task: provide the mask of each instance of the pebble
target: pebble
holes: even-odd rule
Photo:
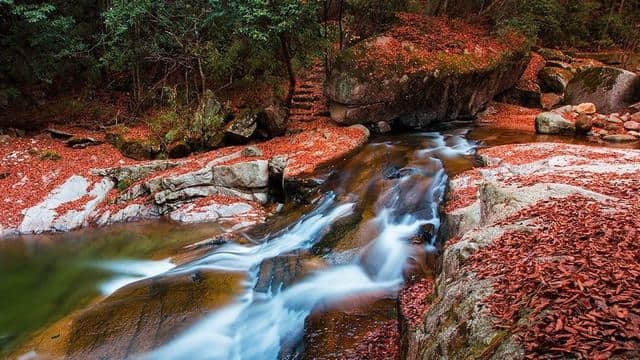
[[[606,121],[613,123],[620,124],[624,122],[616,116],[611,115],[610,117],[606,118]]]

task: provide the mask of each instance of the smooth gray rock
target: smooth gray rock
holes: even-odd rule
[[[256,160],[253,161],[237,163],[230,165],[221,165],[213,167],[213,176],[215,185],[232,188],[263,188],[268,186],[269,174],[269,165],[267,160]]]
[[[562,115],[552,112],[545,112],[538,115],[535,120],[535,124],[536,132],[543,134],[569,134],[575,132],[575,125],[571,122],[565,119]]]

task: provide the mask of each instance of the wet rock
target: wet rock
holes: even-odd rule
[[[632,135],[624,134],[615,134],[611,135],[607,135],[603,137],[603,140],[616,143],[620,143],[637,141],[636,137]]]
[[[575,127],[573,123],[567,120],[561,115],[556,113],[550,112],[546,112],[538,115],[535,120],[535,124],[536,132],[543,134],[570,134],[575,132]]]
[[[169,145],[167,149],[167,154],[169,158],[174,159],[186,157],[191,154],[192,150],[190,146],[184,141],[179,141]]]
[[[593,126],[593,120],[591,116],[586,114],[580,114],[576,120],[575,124],[576,132],[580,134],[586,134],[590,132]]]
[[[392,130],[390,125],[389,122],[384,121],[380,121],[376,123],[376,129],[379,133],[384,134],[391,132],[391,130]]]
[[[236,142],[245,143],[249,141],[256,131],[258,124],[257,122],[258,114],[250,110],[246,110],[228,123],[225,127],[225,135],[229,140],[231,142]]]
[[[594,114],[597,112],[596,107],[593,103],[584,103],[579,105],[578,105],[573,108],[577,113],[582,114],[590,114],[588,115]]]
[[[588,69],[577,74],[568,85],[566,90],[565,101],[570,104],[575,105],[588,102],[595,104],[598,110],[602,113],[611,113],[623,110],[640,98],[640,76],[622,69],[607,67],[597,67]]]
[[[541,93],[540,103],[543,109],[547,110],[547,111],[552,109],[557,105],[563,101],[563,97],[564,96],[553,93],[543,93],[542,95]]]
[[[103,301],[84,311],[72,319],[65,359],[119,359],[130,358],[151,350],[173,338],[203,317],[207,312],[230,303],[242,289],[241,281],[245,277],[240,274],[203,271],[191,271],[185,273],[158,277],[137,282],[120,289]]]
[[[254,146],[249,146],[245,148],[244,148],[242,152],[242,155],[246,157],[258,157],[262,156],[262,151],[258,148]]]
[[[628,121],[623,124],[623,125],[626,130],[633,131],[640,131],[640,123],[635,121]]]
[[[551,67],[547,67],[542,69],[538,75],[542,83],[543,90],[548,90],[552,92],[559,93],[564,93],[567,86],[573,77],[573,73],[567,70],[561,68]]]

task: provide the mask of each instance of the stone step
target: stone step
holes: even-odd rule
[[[312,110],[313,108],[313,104],[301,103],[294,103],[291,105],[291,109],[295,109]]]
[[[317,95],[311,94],[308,96],[295,96],[294,94],[293,100],[294,102],[303,103],[313,102],[318,101],[322,99],[322,97],[321,95]]]

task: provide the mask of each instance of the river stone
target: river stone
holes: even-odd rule
[[[640,76],[626,70],[610,67],[597,67],[588,69],[577,74],[568,85],[565,94],[565,101],[569,104],[576,105],[589,102],[595,104],[598,110],[602,113],[622,112],[640,98]]]
[[[214,183],[220,186],[232,188],[263,188],[268,186],[269,172],[269,165],[267,160],[256,160],[254,161],[236,163],[231,165],[220,165],[213,168]]]
[[[574,75],[569,71],[561,68],[553,67],[545,67],[540,71],[538,75],[543,85],[543,90],[546,89],[556,93],[563,93]]]
[[[167,154],[169,158],[174,159],[186,157],[190,154],[192,150],[190,146],[184,141],[179,141],[169,145],[167,149]]]
[[[142,164],[102,169],[93,169],[90,171],[92,175],[105,176],[113,178],[118,182],[124,182],[133,183],[144,178],[152,173],[166,170],[177,166],[181,163],[173,161],[153,161]]]
[[[637,141],[636,137],[632,135],[624,134],[615,134],[611,135],[607,135],[603,137],[603,140],[616,143],[620,143]]]
[[[536,50],[545,60],[550,61],[572,62],[572,58],[564,54],[561,50],[546,48],[540,48]]]
[[[567,120],[561,115],[556,113],[550,112],[545,112],[538,115],[535,120],[535,124],[536,132],[543,134],[567,134],[575,132],[575,128],[574,124]]]
[[[514,86],[529,63],[528,50],[524,48],[505,53],[501,60],[490,67],[473,70],[450,71],[444,68],[417,73],[408,68],[400,68],[393,72],[383,68],[374,68],[365,72],[360,70],[355,60],[346,54],[363,51],[365,57],[370,52],[390,41],[390,37],[382,35],[359,43],[339,57],[328,78],[325,91],[329,100],[329,108],[332,120],[340,124],[350,124],[376,123],[380,121],[391,122],[398,118],[402,119],[406,126],[413,128],[423,127],[434,122],[449,121],[464,118],[471,118],[484,109],[495,96]]]
[[[196,186],[209,185],[213,184],[213,179],[214,175],[210,167],[205,167],[198,170],[183,174],[172,176],[162,178],[161,182],[163,187],[170,190],[175,191],[186,188]]]
[[[262,151],[258,148],[254,146],[248,146],[242,150],[242,155],[246,157],[258,157],[262,156]]]
[[[580,114],[587,114],[592,115],[590,114],[595,114],[597,111],[595,104],[591,103],[584,103],[574,107],[574,111],[575,111]]]
[[[593,120],[591,116],[586,114],[583,114],[579,115],[575,122],[576,132],[580,134],[586,134],[590,132],[593,126]]]
[[[624,127],[626,130],[635,131],[640,131],[640,123],[635,121],[628,121],[624,123]]]

